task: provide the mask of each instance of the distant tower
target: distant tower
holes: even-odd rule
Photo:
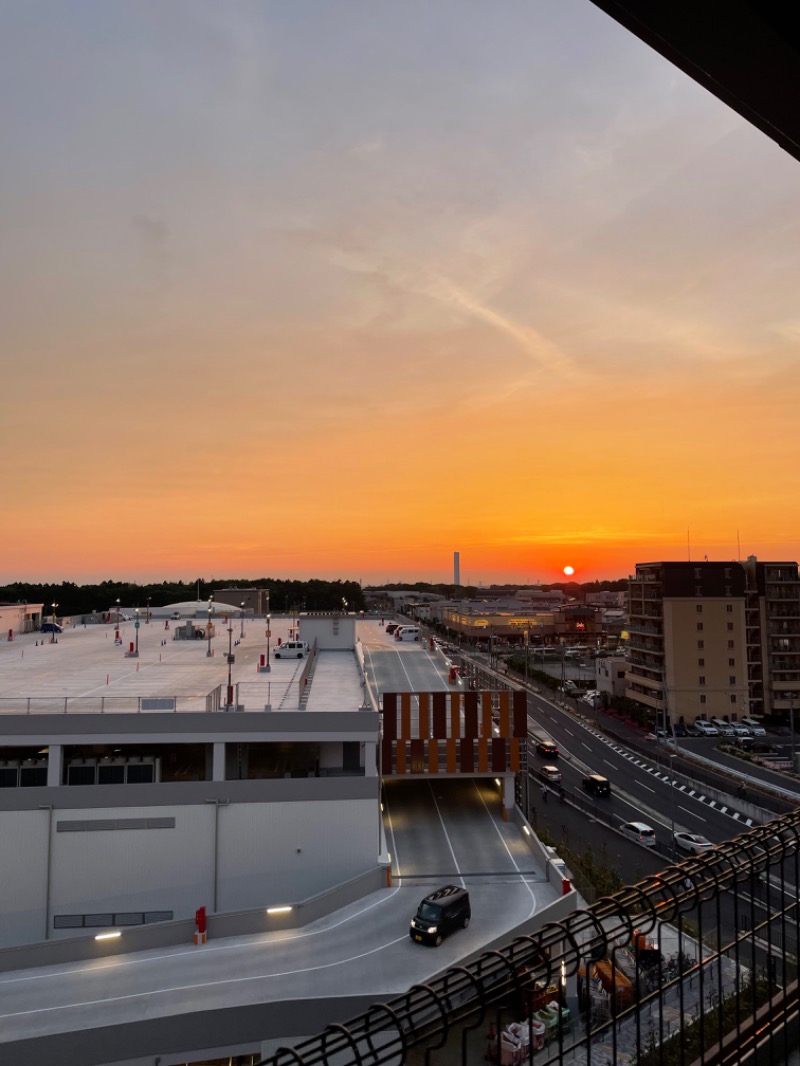
[[[460,554],[457,550],[453,555],[454,563],[454,584],[459,587],[460,583]]]

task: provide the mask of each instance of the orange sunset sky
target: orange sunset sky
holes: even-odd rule
[[[314,576],[382,581],[452,580],[452,552],[460,550],[462,582],[553,582],[570,563],[578,580],[626,576],[638,561],[663,558],[797,558],[799,510],[800,166],[768,140],[586,1],[462,0],[256,2],[252,0],[6,0],[0,7],[2,166],[0,462],[4,520],[0,581]]]

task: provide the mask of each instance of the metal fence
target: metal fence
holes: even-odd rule
[[[750,831],[704,855],[688,859],[529,935],[519,937],[501,949],[487,952],[356,1017],[262,1060],[262,1066],[365,1066],[495,1062],[504,1066],[553,1063],[640,1066],[719,1066],[736,1063],[787,1063],[796,1034],[798,1006],[797,961],[797,919],[800,849],[800,810]]]

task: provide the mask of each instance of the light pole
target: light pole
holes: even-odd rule
[[[233,628],[232,617],[229,617],[228,633],[229,635],[229,645],[227,659],[228,670],[227,687],[227,693],[226,705],[229,710],[233,705],[232,670],[232,666],[234,662],[234,656],[232,652],[232,638]]]
[[[59,603],[53,602],[51,606],[52,606],[52,622],[53,626],[51,634],[51,643],[55,643],[56,632],[55,628],[56,622],[56,609]]]
[[[139,609],[137,606],[135,609],[135,648],[134,657],[138,657],[139,653],[138,645],[139,639],[139,629],[140,625],[139,616]]]
[[[212,624],[213,606],[212,599],[209,598],[207,610],[208,619],[207,624],[207,657],[212,656],[211,646]]]
[[[116,619],[116,628],[118,632],[120,625],[120,598],[117,598],[116,603],[116,612],[117,616]]]
[[[529,667],[529,630],[526,628],[524,632],[525,640],[525,686],[528,687]]]
[[[795,756],[796,758],[795,743],[794,714],[794,706],[795,692],[789,692],[788,694],[790,709],[790,723],[791,745],[791,769],[793,774],[796,769]]]
[[[240,639],[244,638],[244,613],[245,603],[243,600],[240,605],[240,609],[241,613],[240,618],[241,625],[240,626]]]
[[[151,598],[152,597],[148,596],[146,602],[146,619],[145,624],[149,624],[150,618],[150,610]]]
[[[271,614],[268,613],[266,617],[267,627],[266,631],[267,641],[267,655],[265,669],[266,673],[271,671],[270,653],[271,623]]]

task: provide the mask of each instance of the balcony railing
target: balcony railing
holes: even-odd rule
[[[637,1062],[638,1066],[679,1063],[733,1064],[757,1061],[788,1062],[791,1044],[788,1022],[797,1006],[797,899],[800,812],[795,811],[701,855],[688,859],[571,915],[420,984],[348,1021],[329,1025],[322,1033],[277,1051],[258,1066],[400,1066],[423,1061],[429,1066],[468,1065],[486,1059],[501,1066],[585,1063],[596,1066]]]

